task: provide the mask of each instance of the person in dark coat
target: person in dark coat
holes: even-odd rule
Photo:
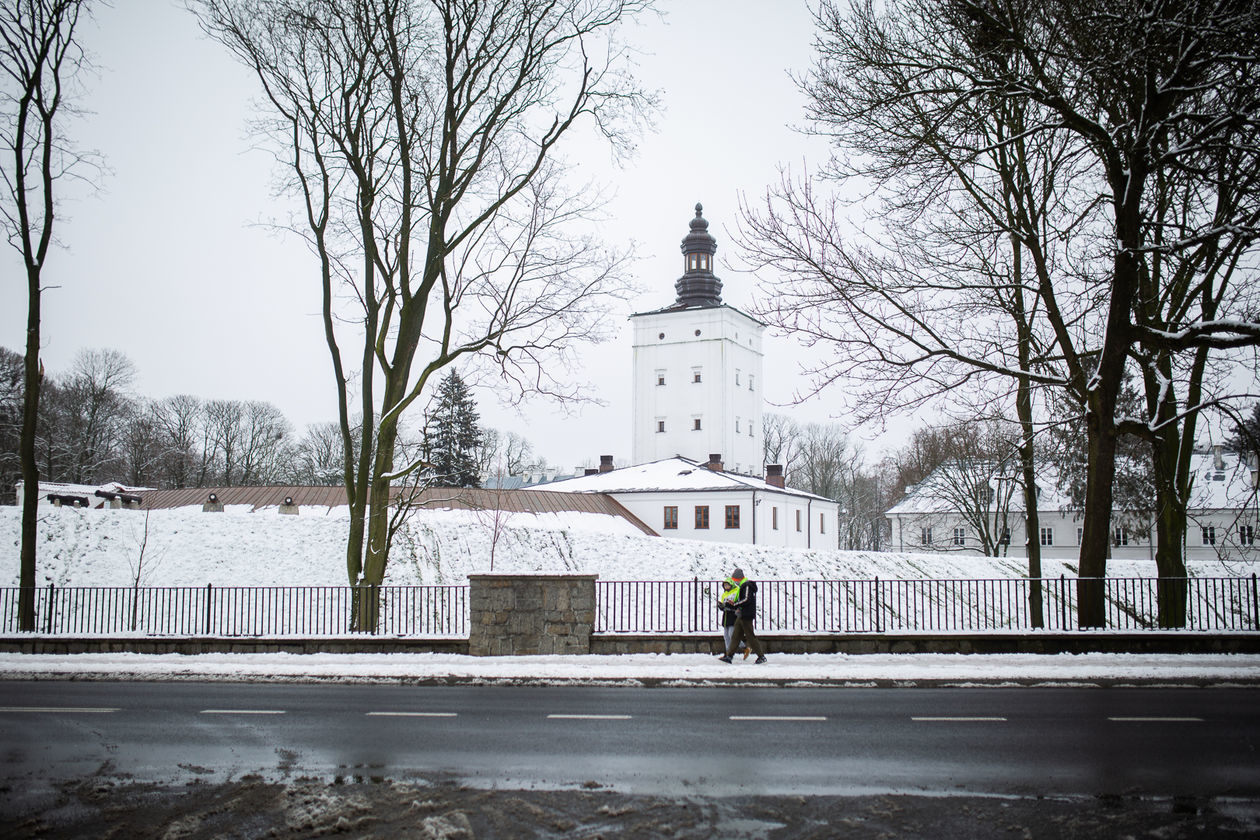
[[[741,569],[736,568],[729,579],[738,590],[738,594],[732,606],[737,614],[734,630],[721,661],[732,663],[734,653],[743,640],[756,655],[755,665],[767,662],[762,641],[756,636],[755,627],[757,583],[745,578]]]
[[[723,653],[730,647],[735,625],[739,614],[733,605],[739,594],[738,588],[729,578],[722,581],[721,585],[722,591],[718,597],[718,606],[720,614],[720,622],[723,632],[724,639],[723,646]],[[746,645],[741,645],[746,659],[748,654]]]

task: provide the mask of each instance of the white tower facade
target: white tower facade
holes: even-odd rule
[[[667,308],[633,315],[633,461],[639,464],[679,455],[703,462],[717,454],[726,470],[760,476],[763,470],[763,406],[762,341],[765,324],[721,302],[721,282],[711,270],[716,245],[698,203],[688,236],[683,239],[684,275],[676,282],[677,300]]]

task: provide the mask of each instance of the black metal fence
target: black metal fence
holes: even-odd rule
[[[35,591],[36,632],[53,635],[97,635],[133,633],[154,636],[334,636],[353,632],[356,597],[376,598],[378,620],[374,632],[383,636],[468,637],[468,589],[467,585],[348,587],[86,587],[57,587],[51,584]],[[18,629],[18,587],[0,588],[0,632],[12,633]]]
[[[971,632],[991,630],[1022,631],[1034,629],[1030,608],[1034,591],[1040,592],[1044,630],[1077,630],[1077,578],[1061,578],[945,579],[766,580],[758,582],[758,632],[799,633]],[[598,581],[595,632],[661,634],[714,632],[718,626],[718,583],[698,580],[684,581]],[[1260,593],[1254,573],[1251,577],[1184,579],[1187,600],[1185,629],[1208,631],[1260,631]],[[1119,630],[1157,629],[1159,625],[1157,590],[1161,582],[1155,578],[1104,578],[1106,627]]]
[[[1030,608],[1033,592],[1040,591],[1044,630],[1077,630],[1077,578],[1050,579],[922,579],[768,580],[759,582],[757,627],[760,632],[806,634],[841,633],[1021,631],[1034,629]],[[332,636],[353,633],[355,587],[57,587],[51,584],[35,591],[36,632],[49,635],[246,636]],[[595,632],[650,634],[710,633],[718,630],[717,582],[696,579],[681,581],[596,581]],[[378,619],[374,633],[391,636],[467,638],[469,631],[468,585],[364,587],[357,590],[359,597],[375,598]],[[1204,631],[1260,631],[1260,588],[1255,574],[1250,577],[1185,579],[1186,629]],[[1104,578],[1107,628],[1119,630],[1158,629],[1158,578]],[[0,633],[18,632],[18,587],[0,588]]]

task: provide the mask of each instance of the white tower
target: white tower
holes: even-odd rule
[[[631,315],[634,326],[633,363],[633,462],[638,464],[680,455],[703,462],[719,455],[726,470],[760,476],[763,468],[762,395],[762,337],[765,324],[721,302],[721,282],[711,269],[716,246],[699,203],[688,235],[681,241],[685,273],[676,282],[677,301],[664,309]]]

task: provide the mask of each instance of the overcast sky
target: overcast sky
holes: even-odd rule
[[[99,8],[82,35],[100,71],[87,81],[86,116],[74,125],[76,143],[102,153],[110,170],[98,196],[62,204],[58,234],[65,248],[50,256],[44,275],[43,358],[50,373],[65,374],[82,348],[114,348],[126,354],[138,367],[137,393],[154,399],[185,392],[205,398],[268,400],[278,406],[297,427],[336,418],[334,385],[322,332],[314,263],[302,244],[270,232],[257,223],[286,216],[290,207],[273,196],[278,169],[269,153],[257,147],[248,127],[258,91],[255,77],[200,32],[193,16],[173,1],[127,2]],[[615,193],[604,234],[614,245],[634,240],[641,256],[633,272],[644,291],[627,311],[651,310],[672,302],[682,266],[678,248],[698,200],[719,243],[717,268],[728,304],[746,308],[754,280],[732,268],[738,196],[755,199],[777,178],[780,165],[821,164],[828,150],[791,128],[802,121],[803,101],[789,74],[808,67],[813,23],[803,0],[691,0],[662,4],[669,12],[663,20],[652,18],[626,33],[642,51],[639,74],[644,86],[661,90],[665,109],[656,132],[643,137],[637,157],[621,170],[604,150],[580,161],[583,173],[604,180]],[[630,453],[631,333],[624,312],[615,315],[619,335],[609,344],[591,351],[583,378],[596,384],[606,407],[588,407],[568,418],[546,403],[528,405],[523,416],[499,407],[491,393],[478,394],[485,424],[521,430],[553,465],[569,467],[608,453],[625,463]],[[22,352],[26,301],[17,255],[10,250],[1,259],[6,280],[0,288],[0,345]],[[786,337],[767,340],[767,399],[773,404],[790,400],[799,350]],[[794,412],[804,419],[824,419],[835,405],[823,400]]]

